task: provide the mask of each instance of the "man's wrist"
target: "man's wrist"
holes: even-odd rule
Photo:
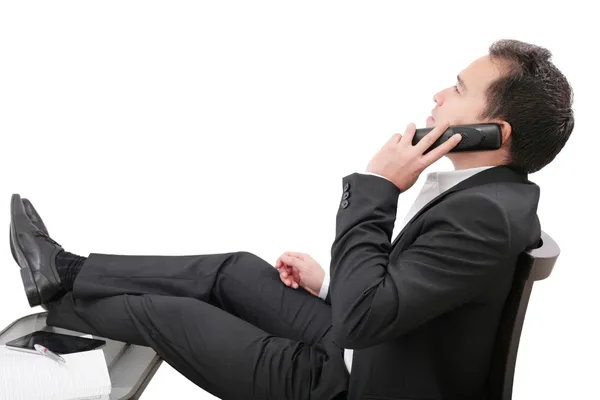
[[[391,182],[390,179],[389,179],[384,176],[371,172],[362,172],[360,173],[365,174],[377,176],[387,180]]]

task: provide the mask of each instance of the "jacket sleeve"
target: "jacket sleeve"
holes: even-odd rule
[[[331,298],[329,289],[330,281],[330,277],[328,272],[326,272],[326,274],[322,287],[320,291],[319,296],[321,298],[325,301],[326,304],[331,305]],[[368,172],[362,172],[356,174],[371,175],[376,176],[384,179],[389,181],[389,179],[383,176],[374,173]],[[393,224],[392,227],[393,229]]]
[[[501,272],[511,242],[506,215],[495,200],[477,193],[449,197],[443,200],[425,216],[422,232],[412,245],[390,260],[391,238],[395,221],[398,196],[401,192],[393,183],[375,176],[353,174],[343,178],[347,203],[342,202],[336,218],[336,236],[331,248],[330,285],[328,296],[332,310],[334,340],[339,347],[354,349],[369,347],[391,340],[454,308],[479,297]]]

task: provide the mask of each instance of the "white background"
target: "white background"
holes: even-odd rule
[[[8,236],[10,195],[16,193],[32,200],[48,226],[51,235],[69,251],[83,255],[98,253],[173,255],[249,250],[273,263],[284,250],[308,252],[327,269],[344,176],[363,169],[387,138],[413,121],[421,128],[434,105],[433,93],[455,82],[456,75],[498,38],[514,38],[547,47],[574,87],[576,124],[570,141],[551,165],[529,177],[541,187],[539,213],[543,229],[557,241],[562,251],[551,278],[535,284],[523,332],[514,385],[514,399],[597,399],[600,350],[598,320],[598,260],[597,157],[597,70],[596,43],[590,39],[599,35],[594,14],[570,1],[555,7],[543,2],[495,2],[489,6],[474,2],[256,2],[2,2],[0,7],[0,197],[4,205],[0,258],[0,329],[23,315],[44,310],[29,307],[21,285],[19,271],[10,254]],[[175,387],[182,391],[180,398],[213,398],[164,363],[142,397],[146,400],[167,398]],[[424,174],[414,187],[399,198],[398,217],[403,218],[423,183]],[[444,158],[424,172],[453,168]]]

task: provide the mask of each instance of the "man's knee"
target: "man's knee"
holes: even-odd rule
[[[249,264],[263,263],[267,262],[255,254],[251,252],[247,251],[239,251],[233,254],[235,254],[241,260],[243,260]]]
[[[265,267],[269,267],[274,268],[269,263],[260,257],[255,254],[248,251],[239,251],[232,254],[232,259],[229,265],[235,265],[240,268],[253,271],[255,274],[257,270],[264,269],[268,269]]]
[[[246,251],[231,253],[230,259],[220,268],[216,283],[221,288],[233,281],[253,284],[256,283],[264,284],[270,281],[279,281],[279,274],[275,268],[263,259],[253,253]]]

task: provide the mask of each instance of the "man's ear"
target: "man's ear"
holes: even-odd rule
[[[502,142],[503,144],[507,142],[510,137],[512,133],[512,129],[511,125],[507,122],[503,120],[493,120],[492,122],[499,124],[501,128]]]

